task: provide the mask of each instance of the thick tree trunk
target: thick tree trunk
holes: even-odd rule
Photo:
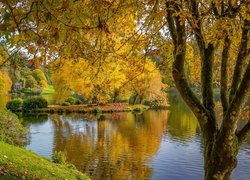
[[[198,120],[201,129],[204,147],[204,169],[205,171],[204,180],[229,180],[232,172],[237,165],[237,154],[242,143],[250,129],[250,120],[237,134],[236,132],[239,113],[250,87],[250,62],[248,61],[246,68],[243,65],[249,54],[248,47],[249,37],[249,20],[245,20],[242,29],[242,36],[234,71],[230,94],[228,92],[227,62],[229,58],[230,44],[228,36],[226,36],[223,49],[221,66],[222,71],[221,76],[221,97],[223,108],[223,119],[220,129],[218,126],[218,120],[215,113],[215,109],[213,91],[213,64],[216,48],[215,44],[211,43],[207,43],[202,28],[203,24],[200,12],[200,3],[195,0],[187,1],[187,7],[185,7],[183,1],[178,1],[166,0],[167,14],[167,19],[168,27],[174,46],[174,60],[172,72],[174,81],[177,89]],[[190,87],[185,73],[186,51],[187,37],[186,32],[186,26],[181,15],[181,13],[189,9],[192,16],[188,21],[194,33],[199,49],[202,67],[201,68],[202,101],[196,96]],[[217,19],[221,18],[217,7],[213,1],[211,1],[212,11]],[[227,10],[232,14],[237,15],[230,8]],[[231,18],[235,16],[227,16]],[[241,3],[246,2],[241,0]],[[224,1],[221,5],[224,6]],[[229,7],[232,5],[229,2]]]
[[[237,165],[237,154],[239,149],[237,137],[235,136],[230,137],[232,138],[227,138],[222,134],[220,133],[214,142],[209,143],[214,145],[212,145],[212,147],[209,145],[205,145],[204,154],[204,166],[205,172],[204,179],[207,180],[230,180],[231,174],[234,169]],[[208,151],[207,148],[212,148]],[[211,152],[209,153],[205,154],[207,153],[205,152]]]
[[[226,154],[230,156],[227,156],[221,154],[221,157],[205,157],[205,163],[207,160],[207,164],[205,166],[205,175],[204,179],[207,180],[230,180],[231,174],[234,169],[237,165],[237,160],[235,155],[231,154]],[[223,162],[225,161],[226,163]]]

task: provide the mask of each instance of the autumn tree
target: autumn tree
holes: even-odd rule
[[[111,53],[117,54],[124,60],[135,51],[139,51],[147,56],[149,52],[156,49],[166,43],[172,42],[174,61],[172,65],[172,74],[175,85],[183,98],[195,115],[200,125],[204,143],[205,179],[230,179],[231,172],[236,167],[237,161],[236,155],[250,128],[250,120],[241,130],[237,131],[237,125],[242,106],[249,90],[250,82],[249,43],[250,11],[250,0],[185,0],[167,0],[163,1],[157,0],[126,0],[68,1],[60,0],[56,1],[46,0],[42,1],[32,0],[23,1],[17,0],[6,0],[1,2],[1,8],[0,35],[10,48],[22,46],[31,56],[42,55],[46,62],[60,58],[67,59],[83,59],[85,63],[95,68],[102,68]],[[187,77],[188,44],[194,42],[198,49],[199,57],[193,57],[200,60],[200,66],[201,101],[190,87],[190,83]],[[213,76],[215,61],[220,64],[220,82],[216,84],[220,86],[221,103],[223,108],[223,116],[220,120],[216,115],[214,102],[213,85],[215,80]],[[124,53],[120,53],[122,47],[128,43],[132,44]],[[221,127],[217,124],[222,120]],[[138,48],[137,44],[145,46]]]
[[[249,17],[250,1],[198,1],[194,0],[182,1],[174,1],[170,0],[166,2],[168,27],[170,32],[174,47],[174,60],[172,73],[177,88],[185,101],[198,119],[203,137],[204,146],[205,172],[205,179],[230,179],[231,172],[237,166],[237,154],[241,145],[246,137],[250,127],[250,120],[241,131],[237,131],[237,125],[239,115],[250,85],[249,38],[249,30],[250,24]],[[185,72],[186,53],[189,31],[196,41],[198,47],[201,61],[201,82],[202,100],[200,101],[189,86]],[[221,72],[220,85],[221,101],[223,108],[223,117],[221,126],[218,125],[219,119],[216,117],[215,110],[213,90],[213,81],[214,83],[213,72],[214,60],[218,44],[223,44],[223,50],[221,54]],[[230,77],[228,77],[228,66],[230,59],[231,45],[238,46],[235,62],[234,72],[230,84]],[[236,44],[238,35],[240,34],[240,42]]]

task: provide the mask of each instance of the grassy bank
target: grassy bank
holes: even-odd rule
[[[50,105],[48,108],[38,109],[33,110],[32,113],[60,113],[64,112],[69,113],[73,112],[82,113],[101,113],[120,112],[124,112],[139,111],[143,111],[149,109],[149,106],[141,105],[142,104],[135,105],[131,105],[124,103],[122,104],[116,104],[98,105],[100,106],[94,105],[74,105],[66,106],[54,105]]]
[[[74,169],[70,169],[64,165],[57,164],[53,163],[46,159],[41,157],[30,151],[14,146],[5,143],[0,141],[0,179],[15,179],[13,178],[20,179],[18,178],[27,179],[89,179],[88,177],[78,171]]]
[[[42,93],[41,91],[41,96],[45,98],[48,102],[50,104],[52,104],[53,100],[53,93],[55,92],[54,87],[50,85],[51,86],[46,87],[48,88],[43,88]]]

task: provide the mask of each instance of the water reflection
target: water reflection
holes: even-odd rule
[[[192,139],[196,134],[196,133],[198,130],[199,129],[197,120],[193,113],[191,112],[182,100],[179,100],[179,101],[171,103],[170,112],[168,123],[169,126],[168,131],[169,135],[170,133],[171,138],[185,142]]]
[[[53,151],[62,151],[67,155],[67,160],[73,164],[80,170],[88,174],[94,179],[155,179],[159,180],[164,179],[202,179],[203,175],[203,167],[202,144],[198,125],[194,116],[181,101],[175,102],[173,101],[170,110],[160,111],[147,111],[140,115],[129,113],[121,113],[107,114],[97,117],[93,115],[77,114],[40,116],[36,117],[23,118],[26,125],[30,131],[30,144],[26,147],[44,156],[50,158]],[[249,160],[250,156],[250,138],[242,148],[239,154],[239,163],[237,168],[233,174],[233,178],[247,179],[248,174],[246,173],[250,166]]]
[[[168,113],[167,111],[163,111],[157,112],[146,113],[142,115],[137,115],[130,113],[108,114],[104,115],[105,120],[93,121],[81,121],[85,117],[76,117],[60,116],[56,115],[50,116],[54,126],[54,150],[59,151],[63,151],[67,156],[68,161],[74,164],[79,169],[87,173],[95,179],[119,179],[124,176],[124,180],[130,178],[135,179],[137,178],[142,179],[149,178],[153,170],[145,164],[153,159],[152,158],[159,148],[159,147],[163,133],[166,129]]]

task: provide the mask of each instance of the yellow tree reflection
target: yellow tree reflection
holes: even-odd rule
[[[153,155],[157,152],[164,132],[166,128],[168,116],[168,111],[163,111],[159,112],[147,112],[142,115],[135,115],[131,113],[110,114],[106,115],[99,120],[94,122],[90,121],[81,121],[71,120],[70,119],[57,116],[51,116],[55,126],[55,151],[64,151],[67,157],[68,161],[75,165],[79,169],[91,175],[93,179],[129,179],[142,179],[149,178],[152,172],[151,168],[147,165],[152,159]],[[77,122],[77,127],[75,124]]]

